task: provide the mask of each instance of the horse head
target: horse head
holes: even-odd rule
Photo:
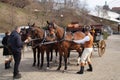
[[[21,28],[21,32],[20,33],[22,41],[26,41],[24,40],[28,39],[29,35],[28,34],[28,28],[24,27],[25,28]]]
[[[44,30],[41,28],[35,25],[35,23],[31,24],[33,25],[29,25],[28,31],[28,35],[33,39],[36,41],[41,41],[44,37]]]
[[[63,28],[52,22],[48,22],[47,20],[48,27],[47,25],[49,31],[54,33],[56,36],[58,40],[62,39],[64,35],[65,30]]]

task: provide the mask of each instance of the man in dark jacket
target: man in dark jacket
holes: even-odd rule
[[[18,70],[21,59],[21,50],[23,46],[24,43],[28,42],[28,40],[25,40],[25,42],[23,42],[22,43],[20,34],[21,28],[20,27],[16,27],[14,31],[12,31],[12,32],[9,39],[11,40],[9,40],[10,42],[11,50],[13,54],[14,62],[15,60],[14,67],[13,78],[17,79],[20,78],[21,78],[21,74],[19,72],[19,68]]]

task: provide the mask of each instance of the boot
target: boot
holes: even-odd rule
[[[9,69],[9,63],[7,62],[5,62],[5,69]]]
[[[81,66],[80,72],[79,70],[77,73],[78,74],[83,74],[84,72],[84,66]]]
[[[19,73],[15,74],[13,76],[14,79],[18,79],[21,78],[21,74]]]
[[[93,65],[89,64],[88,63],[89,69],[86,70],[92,72],[93,70],[92,66]]]
[[[12,67],[10,65],[11,61],[10,61],[5,61],[5,69],[8,69]]]

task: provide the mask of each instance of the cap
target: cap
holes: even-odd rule
[[[88,26],[86,27],[85,27],[84,31],[87,32],[85,31],[90,31],[92,29]]]

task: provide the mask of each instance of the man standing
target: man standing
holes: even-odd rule
[[[14,31],[13,30],[10,36],[9,41],[11,48],[11,50],[13,54],[14,61],[15,63],[14,62],[14,67],[13,78],[15,78],[16,79],[21,78],[21,74],[19,72],[19,66],[21,59],[21,50],[23,46],[24,42],[21,41],[21,37],[19,33],[20,33],[21,29],[20,27],[16,27]],[[29,41],[27,40],[25,40],[25,43]]]
[[[80,71],[77,72],[77,74],[83,74],[84,72],[85,61],[87,60],[89,67],[90,68],[86,70],[88,71],[92,71],[93,69],[91,63],[90,56],[92,52],[93,48],[93,37],[90,33],[90,32],[89,28],[85,28],[85,33],[86,37],[85,35],[84,39],[80,40],[74,40],[73,42],[80,44],[84,44],[84,50],[81,57],[81,61],[80,65],[81,65]]]

